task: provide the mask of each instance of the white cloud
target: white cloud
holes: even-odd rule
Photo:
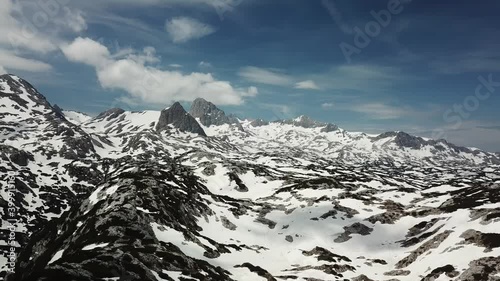
[[[78,62],[93,66],[99,66],[108,64],[111,56],[108,48],[93,40],[89,38],[78,37],[70,44],[64,45],[60,48],[67,59],[73,62]]]
[[[375,103],[368,103],[356,105],[353,106],[349,109],[355,112],[361,113],[368,116],[373,119],[385,120],[392,119],[397,119],[412,113],[413,111],[403,107],[393,106],[381,103]]]
[[[4,67],[0,65],[0,75],[7,74],[8,73]]]
[[[58,50],[58,46],[62,40],[60,38],[60,33],[66,29],[73,31],[83,31],[86,27],[85,20],[82,15],[81,11],[72,11],[58,2],[54,2],[56,6],[51,6],[52,10],[48,11],[41,8],[41,4],[34,1],[24,1],[0,0],[0,64],[10,70],[18,70],[34,72],[40,72],[47,71],[52,69],[51,65],[35,59],[37,56],[44,55]]]
[[[199,64],[199,67],[204,68],[211,68],[213,67],[211,63],[203,61],[202,60]]]
[[[316,84],[314,81],[310,80],[305,80],[307,81],[302,81],[295,84],[295,88],[298,89],[303,89],[318,90],[320,89]]]
[[[176,68],[180,68],[183,66],[179,64],[169,64],[170,67]]]
[[[195,19],[190,18],[186,17],[179,17],[166,21],[166,30],[174,43],[184,43],[191,40],[201,38],[209,35],[215,32],[215,28],[207,24],[200,22]]]
[[[247,80],[252,82],[271,85],[284,86],[288,86],[293,84],[293,78],[287,75],[271,69],[267,69],[250,66],[241,69],[238,74],[241,77]]]
[[[0,64],[4,67],[15,70],[19,70],[33,72],[41,72],[48,71],[52,69],[51,65],[37,60],[29,59],[17,56],[17,55],[11,52],[0,49]]]
[[[35,53],[45,54],[54,51],[58,50],[58,45],[61,40],[59,37],[61,31],[68,30],[74,32],[80,32],[86,29],[87,25],[81,10],[71,10],[66,6],[55,1],[48,11],[44,9],[45,5],[34,2],[4,0],[0,0],[0,35],[0,45],[16,50],[28,50]]]
[[[332,103],[324,103],[320,106],[324,109],[326,109],[334,107],[334,104]]]
[[[62,10],[64,10],[64,16],[60,17],[57,17],[54,21],[58,26],[64,27],[75,33],[79,33],[86,30],[88,28],[87,23],[84,17],[84,13],[80,10],[72,10],[67,7],[66,7]]]
[[[220,105],[238,105],[244,102],[243,98],[257,95],[258,91],[254,86],[248,89],[234,88],[229,82],[216,80],[211,73],[196,73],[184,74],[179,71],[167,71],[152,67],[148,63],[158,60],[154,58],[154,48],[146,48],[141,52],[126,55],[121,58],[112,56],[108,49],[99,43],[88,38],[77,38],[74,42],[62,48],[64,53],[69,60],[86,64],[95,67],[98,79],[103,88],[112,89],[119,89],[128,93],[126,100],[130,103],[139,103],[151,105],[168,104],[174,101],[191,101],[199,97],[204,98]]]

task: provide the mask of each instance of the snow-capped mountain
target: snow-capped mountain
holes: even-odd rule
[[[500,164],[500,159],[498,155],[471,148],[459,147],[444,140],[432,140],[414,136],[401,132],[392,132],[376,135],[346,131],[331,123],[324,123],[313,120],[306,116],[302,116],[291,120],[281,120],[269,122],[262,120],[240,120],[234,116],[226,114],[211,103],[199,98],[194,101],[189,115],[178,102],[162,112],[149,111],[139,112],[126,112],[120,109],[111,109],[112,113],[106,112],[95,118],[82,123],[83,127],[94,133],[99,134],[105,132],[110,133],[127,134],[141,132],[146,132],[156,126],[165,127],[165,119],[159,116],[168,111],[179,111],[168,117],[171,125],[182,132],[189,132],[208,137],[207,142],[219,139],[246,151],[254,151],[253,147],[258,147],[266,151],[286,151],[290,149],[297,150],[313,155],[318,155],[353,163],[375,162],[381,160],[388,160],[396,163],[415,162],[427,165],[453,164],[458,163],[465,165],[490,164]],[[193,116],[198,122],[192,120]]]
[[[224,112],[208,101],[197,99],[188,113],[178,102],[161,111],[128,112],[117,108],[106,111],[93,118],[52,106],[27,82],[14,75],[0,76],[1,154],[2,217],[6,216],[9,197],[6,189],[11,180],[6,173],[15,173],[15,203],[18,208],[15,241],[17,256],[15,273],[9,275],[9,222],[3,221],[1,232],[1,276],[10,280],[159,280],[401,280],[500,280],[500,169],[498,155],[474,149],[458,147],[443,140],[436,141],[412,136],[402,132],[390,132],[378,136],[346,131],[333,124],[317,122],[305,116],[294,119],[269,122],[264,120],[241,120]]]

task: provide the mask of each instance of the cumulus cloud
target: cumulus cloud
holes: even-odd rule
[[[191,40],[201,38],[209,35],[215,32],[215,28],[207,24],[198,21],[198,20],[186,17],[177,17],[179,18],[174,18],[166,22],[166,30],[174,43],[184,43]]]
[[[293,84],[293,78],[287,75],[275,70],[249,66],[241,69],[238,74],[241,77],[249,81],[257,83],[272,85],[283,86],[287,86]]]
[[[258,95],[258,90],[254,86],[247,89],[233,87],[229,82],[217,80],[211,73],[195,73],[185,74],[179,71],[172,71],[162,70],[154,67],[149,64],[158,60],[152,47],[146,48],[140,52],[128,53],[120,57],[112,55],[107,47],[89,38],[78,38],[70,44],[62,47],[62,51],[68,60],[94,66],[99,82],[103,88],[123,90],[129,94],[125,100],[131,103],[138,103],[154,105],[163,104],[168,104],[174,101],[191,101],[199,97],[204,98],[220,105],[238,105],[244,102],[243,98]]]
[[[318,90],[320,89],[316,84],[314,81],[310,80],[305,80],[307,81],[302,81],[295,84],[295,88],[298,89],[305,89],[314,90]]]
[[[67,59],[73,62],[78,62],[93,66],[98,66],[108,64],[110,59],[111,55],[107,47],[104,46],[98,42],[88,38],[77,37],[71,44],[62,45],[61,49]]]

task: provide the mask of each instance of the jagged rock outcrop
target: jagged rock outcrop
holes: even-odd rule
[[[189,114],[192,116],[199,119],[201,124],[208,127],[213,125],[218,126],[226,124],[235,125],[239,130],[244,131],[238,119],[234,116],[230,115],[226,115],[224,111],[220,110],[217,106],[210,102],[202,98],[198,98],[193,101]]]
[[[108,119],[112,119],[116,118],[125,112],[123,109],[119,108],[112,108],[101,113],[95,118],[99,119],[103,119],[107,118]]]
[[[168,279],[180,274],[192,278],[202,278],[206,280],[233,280],[227,271],[202,260],[195,259],[185,254],[178,246],[170,242],[171,235],[183,235],[192,243],[205,250],[208,256],[216,256],[239,247],[235,245],[221,245],[212,240],[211,244],[205,245],[204,238],[197,232],[201,230],[197,223],[198,217],[213,215],[207,201],[200,196],[211,194],[187,170],[174,164],[169,164],[161,167],[148,161],[135,161],[129,158],[123,158],[108,164],[113,167],[114,174],[109,176],[109,181],[102,183],[87,200],[75,206],[60,220],[48,223],[44,229],[36,234],[18,258],[18,267],[15,275],[9,276],[8,281],[76,280],[93,281],[105,278],[120,278],[131,281],[157,281],[159,277]],[[141,167],[140,170],[128,172],[129,167]],[[177,189],[177,185],[183,186],[183,192]]]
[[[274,121],[274,122],[282,124],[292,125],[304,128],[322,128],[321,132],[330,132],[335,131],[339,128],[335,125],[330,123],[325,123],[314,120],[307,116],[303,115],[295,119],[283,120]]]
[[[251,124],[251,126],[255,127],[259,127],[269,125],[269,122],[262,119],[257,119],[253,120],[250,124]]]
[[[183,132],[188,132],[196,134],[203,136],[207,136],[206,134],[194,117],[187,113],[180,103],[176,102],[170,107],[162,111],[158,122],[156,128],[157,131],[161,131],[168,130],[172,127],[176,128]]]

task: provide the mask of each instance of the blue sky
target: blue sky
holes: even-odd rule
[[[120,107],[132,110],[161,109],[178,100],[187,106],[195,97],[203,97],[242,117],[273,119],[291,118],[304,114],[319,120],[334,123],[347,130],[377,133],[393,130],[400,130],[427,137],[444,138],[460,145],[473,146],[492,151],[500,151],[500,85],[500,19],[497,14],[500,7],[499,1],[483,1],[479,4],[469,1],[378,0],[374,1],[318,0],[156,0],[137,1],[125,0],[98,1],[54,0],[45,6],[28,1],[0,0],[0,32],[9,35],[0,40],[0,72],[15,73],[29,80],[52,102],[64,108],[95,114],[111,107]],[[378,23],[375,14],[381,15]]]

